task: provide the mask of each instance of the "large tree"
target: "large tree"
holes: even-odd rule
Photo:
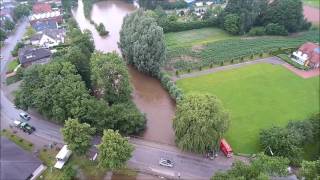
[[[240,30],[240,19],[238,15],[236,14],[229,14],[225,17],[224,28],[225,30],[232,34],[238,34]]]
[[[99,153],[98,159],[99,161],[99,166],[105,168],[111,169],[112,170],[120,168],[122,168],[125,164],[131,157],[132,155],[132,151],[134,150],[133,146],[129,143],[127,139],[121,136],[118,132],[119,131],[114,131],[110,129],[104,131],[102,139],[101,144],[98,145]]]
[[[304,20],[303,9],[301,0],[273,0],[270,4],[263,19],[264,24],[266,25],[270,23],[276,23],[280,25],[283,25],[288,31],[289,32],[293,32],[300,31],[298,30],[305,28],[303,27],[306,23]]]
[[[29,16],[31,11],[31,9],[28,5],[22,4],[20,4],[16,6],[13,12],[13,16],[15,21],[19,20],[20,19],[25,16]]]
[[[232,14],[236,14],[239,18],[239,34],[242,34],[249,31],[256,21],[259,15],[263,14],[263,11],[266,9],[268,2],[267,0],[229,0],[227,5],[225,9],[220,15],[219,18],[222,26],[225,21],[225,19],[227,15]]]
[[[164,37],[162,28],[157,25],[155,19],[145,14],[144,10],[139,10],[125,17],[120,34],[120,47],[122,54],[124,58],[129,64],[133,64],[139,71],[156,76],[159,72],[161,67],[166,60],[166,49],[164,41]]]
[[[129,81],[129,74],[125,64],[120,56],[116,52],[104,54],[100,52],[95,52],[91,58],[91,66],[92,74],[91,78],[95,91],[98,96],[102,96],[107,102],[111,104],[123,102],[127,102],[130,98],[131,92],[131,87]]]
[[[82,155],[86,153],[91,146],[91,142],[92,136],[95,132],[95,129],[90,127],[90,125],[86,123],[82,123],[82,124],[76,119],[69,119],[65,122],[64,126],[61,131],[65,142],[67,143],[69,149],[73,151],[75,153],[79,155]]]
[[[11,21],[12,20],[6,19],[4,23],[3,29],[4,28],[6,30],[11,31],[15,28],[15,24]]]
[[[218,147],[219,141],[228,128],[229,122],[229,115],[223,107],[221,102],[215,96],[207,95],[188,95],[180,101],[179,101],[177,105],[176,116],[173,121],[173,125],[176,137],[176,142],[179,147],[184,150],[200,153],[204,153],[214,147],[216,150]]]
[[[320,179],[320,158],[319,160],[313,161],[304,161],[303,160],[302,165],[299,171],[299,174],[298,174],[301,179],[305,178],[307,180],[316,180]]]

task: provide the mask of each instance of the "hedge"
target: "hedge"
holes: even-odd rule
[[[177,101],[181,100],[183,97],[183,93],[181,89],[177,87],[175,83],[171,80],[170,76],[166,73],[161,71],[158,75],[158,79],[159,79],[162,85],[169,93],[171,97]]]
[[[302,65],[299,64],[289,58],[287,54],[280,54],[276,56],[280,58],[289,64],[293,66],[298,69],[305,70],[305,71],[310,70],[310,67]]]
[[[186,22],[173,21],[169,21],[165,23],[162,25],[161,26],[163,29],[164,33],[172,32],[176,32],[188,30],[204,28],[204,27],[208,27],[217,26],[217,19],[215,18],[211,18],[207,20],[192,21]]]

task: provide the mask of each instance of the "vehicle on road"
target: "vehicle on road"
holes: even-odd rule
[[[25,122],[20,121],[16,120],[15,119],[14,124],[15,126],[20,129],[24,131],[23,132],[30,134],[31,134],[36,130],[35,127],[32,126]]]
[[[64,165],[68,160],[72,153],[72,151],[68,149],[67,145],[66,146],[65,144],[56,156],[57,161],[55,165],[53,166],[58,169],[62,169],[62,168]]]
[[[174,163],[170,160],[163,158],[161,158],[159,162],[159,165],[172,168],[174,165]]]
[[[23,112],[19,113],[20,118],[22,118],[22,119],[27,121],[31,119],[31,118],[27,113]]]
[[[221,139],[220,146],[221,151],[225,154],[225,156],[229,158],[233,156],[233,152],[231,147],[225,139]]]

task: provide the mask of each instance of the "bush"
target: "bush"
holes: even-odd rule
[[[250,36],[261,36],[266,34],[265,29],[264,27],[255,27],[251,28],[248,34]]]
[[[162,85],[169,93],[171,97],[177,101],[182,99],[183,95],[181,90],[177,87],[175,83],[171,80],[169,75],[163,72],[160,72],[158,76],[158,78],[159,78]]]
[[[283,25],[280,25],[276,23],[269,23],[266,27],[265,29],[266,33],[266,34],[271,35],[288,35],[288,32]]]
[[[106,30],[104,24],[101,23],[98,25],[95,24],[95,27],[98,32],[100,36],[105,36],[109,34],[109,31]]]
[[[22,42],[18,42],[15,47],[13,51],[11,51],[11,55],[14,57],[17,57],[18,55],[18,53],[19,49],[24,47],[24,44]]]

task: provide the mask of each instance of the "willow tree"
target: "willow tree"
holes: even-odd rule
[[[174,118],[173,125],[176,137],[176,142],[179,148],[183,150],[199,153],[204,153],[213,148],[218,148],[219,141],[228,128],[229,122],[229,115],[223,107],[220,101],[215,96],[207,95],[188,95],[184,98],[178,102],[177,106],[176,117]]]
[[[120,34],[120,42],[119,46],[121,50],[123,56],[126,61],[130,64],[134,65],[139,71],[155,76],[159,73],[161,67],[166,60],[166,46],[165,48],[163,29],[159,26],[157,24],[155,19],[145,14],[144,10],[139,10],[125,17]]]

